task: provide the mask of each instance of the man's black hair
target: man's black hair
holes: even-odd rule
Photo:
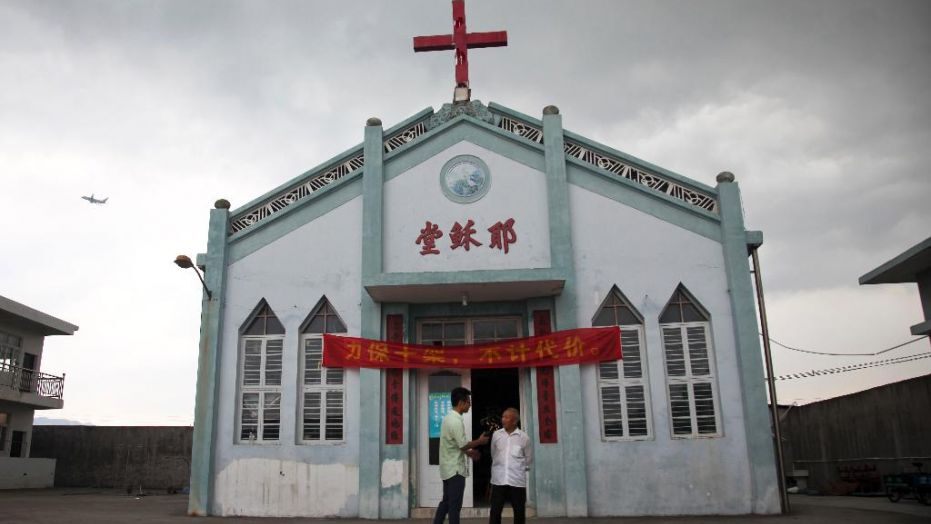
[[[451,402],[453,409],[462,401],[467,401],[471,395],[471,391],[463,387],[457,387],[452,390],[451,395]]]

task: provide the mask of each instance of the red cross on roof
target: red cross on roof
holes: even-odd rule
[[[450,50],[455,50],[456,63],[455,74],[457,88],[464,88],[468,91],[469,86],[468,69],[468,48],[498,47],[507,45],[507,31],[472,33],[467,33],[466,26],[464,0],[452,0],[453,18],[454,23],[453,34],[413,37],[413,43],[415,52]]]

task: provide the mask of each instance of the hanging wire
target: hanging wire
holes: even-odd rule
[[[826,356],[838,356],[842,357],[861,356],[877,356],[902,347],[906,346],[929,337],[925,335],[918,338],[872,353],[843,353],[821,352],[792,347],[782,343],[770,337],[769,340],[777,345],[790,350],[810,354]]]
[[[775,377],[775,380],[788,380],[802,378],[843,373],[865,369],[874,367],[878,367],[915,361],[928,358],[931,358],[931,353],[920,353],[922,354],[907,355],[900,357],[856,364],[840,367],[816,370],[811,370],[803,372],[789,374]]]

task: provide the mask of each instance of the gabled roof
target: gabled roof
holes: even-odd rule
[[[714,188],[659,167],[568,131],[564,131],[564,149],[566,161],[615,179],[632,183],[635,187],[661,196],[674,205],[680,205],[708,216],[718,216],[717,192]],[[447,127],[448,122],[461,118],[473,119],[512,134],[518,139],[540,146],[544,143],[543,126],[541,121],[492,102],[487,106],[476,100],[465,104],[445,104],[438,112],[429,107],[385,131],[383,145],[386,160]],[[265,221],[304,199],[337,183],[360,173],[365,164],[363,144],[359,144],[239,208],[231,213],[229,234],[237,236],[247,233],[254,225]]]
[[[0,296],[0,321],[7,321],[19,324],[24,324],[30,329],[44,335],[73,335],[79,328],[77,326],[2,296]]]

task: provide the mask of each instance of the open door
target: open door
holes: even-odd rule
[[[419,370],[418,383],[418,404],[417,459],[418,468],[417,481],[417,503],[419,507],[436,507],[442,499],[443,489],[439,471],[439,439],[442,420],[451,409],[450,394],[453,388],[460,387],[471,389],[471,373],[466,369],[435,370]],[[466,485],[462,507],[473,507],[473,477],[471,473],[466,479]],[[471,411],[464,415],[467,436],[472,434],[472,416]]]

